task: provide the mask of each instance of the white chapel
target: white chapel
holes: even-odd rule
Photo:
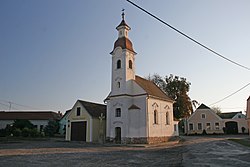
[[[132,42],[129,40],[128,33],[130,29],[124,18],[124,13],[122,13],[122,21],[116,28],[118,32],[118,39],[114,42],[114,47],[111,53],[112,57],[112,72],[111,91],[105,101],[107,104],[106,137],[107,141],[121,143],[145,143],[149,144],[168,141],[172,137],[178,135],[178,122],[175,122],[173,118],[173,105],[174,101],[169,98],[163,91],[152,82],[145,79],[139,76],[135,75],[135,71],[136,67],[135,62],[135,57],[136,53],[133,48]]]

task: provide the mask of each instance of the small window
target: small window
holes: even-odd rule
[[[38,128],[38,125],[36,125],[32,126],[36,129]]]
[[[170,124],[169,119],[169,114],[170,113],[166,112],[166,125],[169,125]]]
[[[203,113],[201,116],[202,119],[205,119],[206,117],[205,113],[204,115]]]
[[[189,129],[190,131],[194,130],[193,124],[191,122],[189,125]]]
[[[117,82],[117,88],[120,88],[120,82]]]
[[[81,108],[79,107],[77,107],[77,111],[76,116],[80,116]]]
[[[129,60],[129,68],[132,69],[132,60]]]
[[[206,123],[206,128],[207,130],[211,130],[211,124],[210,123]]]
[[[176,133],[177,129],[177,124],[174,124],[174,130]]]
[[[116,108],[115,115],[115,117],[121,117],[121,108]]]
[[[154,110],[154,124],[158,124],[158,115],[157,110]]]
[[[121,60],[118,60],[117,63],[117,69],[120,69],[121,67]]]
[[[198,123],[198,130],[202,130],[202,123]]]
[[[218,130],[219,130],[219,123],[217,121],[215,124],[215,129]]]

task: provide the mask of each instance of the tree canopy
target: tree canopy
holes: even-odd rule
[[[191,83],[186,80],[186,78],[181,77],[172,75],[166,76],[164,78],[157,74],[153,74],[155,75],[149,76],[148,75],[147,79],[152,81],[168,95],[168,97],[172,98],[175,102],[173,105],[174,117],[177,118],[177,119],[186,117],[190,115],[193,111],[192,103],[193,104],[197,103],[197,101],[192,101],[188,94],[188,91],[189,93]]]

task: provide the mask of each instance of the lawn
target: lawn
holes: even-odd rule
[[[229,139],[227,140],[233,141],[245,146],[250,147],[250,139]]]

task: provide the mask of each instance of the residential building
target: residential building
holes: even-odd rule
[[[204,133],[209,134],[224,134],[222,133],[230,134],[247,133],[248,129],[246,120],[246,116],[240,112],[221,113],[217,114],[210,108],[204,104],[201,104],[195,111],[187,120],[185,124],[186,128],[186,134],[200,134]]]
[[[0,129],[4,129],[7,125],[10,125],[14,123],[14,120],[28,120],[36,127],[38,131],[42,131],[48,123],[50,120],[54,120],[59,121],[62,115],[58,112],[48,111],[0,111]]]
[[[69,112],[66,117],[67,122],[66,125],[66,134],[65,139],[68,141],[75,141],[96,142],[103,142],[105,138],[106,124],[106,105],[90,102],[79,100],[78,99],[72,108]]]
[[[105,101],[107,104],[107,129],[106,133],[107,141],[121,143],[155,143],[168,141],[172,137],[178,134],[178,126],[174,125],[179,122],[174,122],[173,117],[173,105],[174,101],[167,96],[161,89],[152,82],[145,79],[139,76],[135,75],[135,71],[136,67],[135,62],[135,58],[136,52],[134,51],[132,43],[128,37],[128,33],[130,29],[124,18],[124,13],[123,13],[121,23],[116,28],[118,32],[118,39],[114,42],[114,47],[110,54],[112,55],[112,68],[111,91]]]
[[[67,116],[71,110],[67,110],[62,117],[59,122],[59,133],[61,136],[65,136],[66,132],[67,117]]]

